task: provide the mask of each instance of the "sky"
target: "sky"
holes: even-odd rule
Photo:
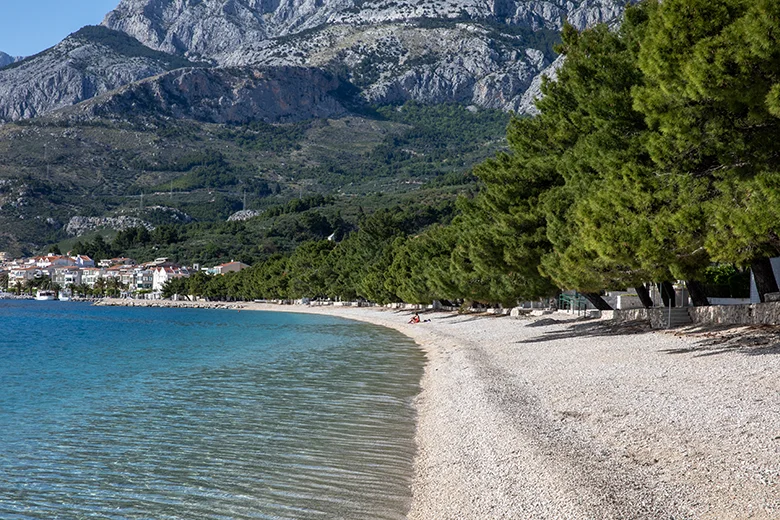
[[[106,14],[116,7],[120,0],[0,0],[0,51],[13,56],[31,56],[61,42],[65,37],[86,25],[96,25],[101,23]]]

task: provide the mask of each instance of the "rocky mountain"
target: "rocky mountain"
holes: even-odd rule
[[[16,57],[9,55],[6,53],[0,51],[0,68],[4,67],[22,59],[21,57]]]
[[[88,26],[71,35],[57,45],[39,54],[14,63],[0,70],[0,122],[31,118],[64,107],[70,106],[126,84],[171,70],[194,65],[186,59],[148,48],[126,34],[100,26]]]
[[[362,101],[374,104],[400,103],[411,100],[427,103],[455,102],[531,114],[540,77],[556,58],[553,48],[565,19],[579,28],[618,19],[625,0],[271,0],[122,0],[99,27],[85,27],[50,49],[0,69],[0,122],[31,118],[98,97],[102,98],[84,108],[82,115],[141,106],[139,96],[149,93],[179,95],[179,87],[192,89],[197,78],[199,101],[188,100],[185,108],[178,98],[157,99],[144,110],[163,107],[166,113],[182,117],[198,117],[208,121],[240,121],[255,115],[266,120],[289,120],[297,109],[303,117],[337,113],[342,109],[328,91],[329,81],[349,82]],[[243,79],[258,73],[276,78],[276,87],[293,88],[290,96],[263,96],[262,80],[253,87]],[[297,93],[303,96],[301,104],[260,107],[257,103],[290,102]],[[294,79],[313,80],[314,85],[292,85]],[[229,68],[222,72],[205,72],[208,67]],[[170,72],[198,66],[198,72]],[[107,100],[117,88],[117,99]],[[120,88],[140,81],[134,88]],[[290,82],[281,78],[291,72]]]
[[[622,0],[450,0],[442,3],[429,0],[205,0],[194,1],[122,0],[118,7],[106,16],[103,25],[130,34],[151,48],[225,66],[288,65],[322,67],[343,75],[361,90],[362,98],[371,103],[394,103],[412,100],[430,103],[459,102],[526,113],[533,110],[532,96],[525,95],[535,80],[556,58],[552,49],[565,20],[580,28],[617,19],[626,3]]]

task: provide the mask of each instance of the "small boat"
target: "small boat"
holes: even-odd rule
[[[36,292],[35,301],[52,301],[57,299],[57,292],[52,290],[40,290],[40,289]]]

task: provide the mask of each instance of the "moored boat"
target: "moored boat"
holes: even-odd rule
[[[57,292],[52,290],[43,290],[39,289],[36,293],[35,300],[40,301],[51,301],[57,299]]]

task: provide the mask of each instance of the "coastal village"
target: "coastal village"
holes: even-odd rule
[[[242,270],[250,266],[241,262],[233,261],[210,267],[206,267],[195,264],[191,266],[179,265],[163,257],[150,262],[139,263],[130,258],[93,259],[84,255],[47,255],[12,259],[7,253],[0,252],[0,289],[16,295],[33,295],[37,289],[45,289],[69,297],[111,293],[115,296],[129,296],[146,299],[161,299],[164,285],[170,280],[190,276],[194,273],[201,271],[209,275],[221,275]]]

